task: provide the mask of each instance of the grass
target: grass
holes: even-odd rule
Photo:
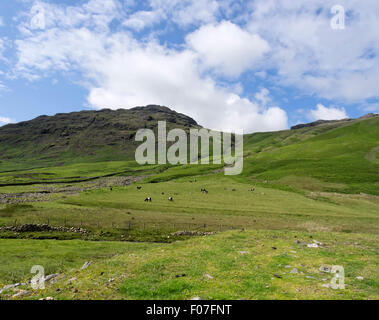
[[[82,272],[78,270],[84,260],[77,261],[75,269],[64,273],[65,277],[42,292],[34,292],[28,299],[36,299],[48,296],[60,299],[189,299],[197,295],[204,299],[379,299],[379,279],[375,265],[379,263],[378,245],[375,236],[364,234],[318,233],[308,233],[283,230],[281,231],[230,231],[213,236],[166,244],[149,245],[133,243],[123,246],[124,253],[107,259],[101,259]],[[319,271],[320,266],[344,266],[346,290],[335,290],[321,286],[329,283],[332,277],[331,273],[323,273]],[[305,244],[311,243],[315,239],[324,243],[323,248],[308,248]],[[65,245],[81,248],[78,242],[65,242]],[[37,242],[35,250],[42,246],[44,242]],[[297,269],[298,273],[289,273],[293,268]],[[68,282],[74,276],[77,280]],[[364,280],[357,280],[358,275]]]
[[[112,191],[107,188],[83,192],[79,195],[55,201],[12,206],[7,206],[0,210],[0,225],[13,224],[16,218],[18,223],[49,223],[55,225],[85,226],[91,229],[106,230],[115,227],[126,229],[129,222],[140,227],[144,224],[160,223],[160,228],[165,229],[163,235],[174,229],[184,229],[188,224],[205,225],[216,230],[242,226],[255,229],[275,229],[288,228],[294,230],[307,230],[344,231],[373,233],[378,232],[378,199],[372,196],[341,196],[330,194],[324,196],[303,194],[258,186],[254,192],[248,191],[254,184],[241,183],[218,173],[191,178],[187,177],[159,183],[139,183],[143,188],[138,191],[135,184],[124,187],[115,187]],[[209,192],[206,196],[199,191],[205,187]],[[146,197],[152,197],[152,203],[143,202]],[[167,201],[170,196],[174,198],[173,202]]]
[[[29,223],[47,223],[59,226],[82,226],[90,231],[87,235],[57,232],[21,233],[0,231],[0,285],[29,278],[30,264],[43,264],[50,273],[58,272],[67,276],[43,292],[33,292],[29,299],[51,296],[62,299],[188,299],[194,296],[213,299],[377,299],[379,290],[377,277],[379,218],[378,176],[379,164],[377,156],[379,117],[367,120],[338,123],[317,127],[270,133],[260,133],[246,136],[244,170],[240,176],[224,176],[220,165],[178,166],[159,165],[139,166],[131,161],[112,161],[84,163],[75,163],[32,169],[3,170],[0,174],[0,196],[44,191],[48,187],[54,189],[74,187],[85,188],[92,179],[97,180],[107,177],[130,176],[139,177],[144,180],[125,186],[107,187],[70,194],[61,193],[45,202],[0,203],[0,226]],[[345,267],[347,290],[334,290],[323,287],[330,279],[330,274],[321,274],[318,269],[322,265],[341,265]],[[172,235],[173,231],[194,230],[220,232],[215,236],[192,239]],[[324,248],[309,248],[295,242],[310,243],[314,238],[326,244]],[[87,260],[97,260],[88,270],[78,272],[79,267]],[[67,283],[69,277],[78,277],[77,283]],[[292,275],[286,264],[299,271]],[[208,189],[208,194],[200,193],[201,188]],[[152,202],[144,202],[145,197],[152,197]],[[362,276],[365,280],[357,280],[356,276]],[[212,275],[212,279],[206,278],[204,274]],[[246,250],[249,254],[238,254]]]
[[[73,268],[79,268],[87,261],[99,261],[103,259],[108,259],[115,255],[125,252],[137,252],[154,246],[154,244],[133,244],[125,242],[97,242],[73,240],[69,241],[64,241],[46,240],[42,241],[36,240],[20,240],[0,239],[0,285],[5,285],[11,283],[15,283],[30,276],[30,270],[33,265],[43,265],[46,275],[56,273],[60,273],[68,271]]]

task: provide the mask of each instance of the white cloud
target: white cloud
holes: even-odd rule
[[[265,88],[262,88],[260,91],[255,94],[255,96],[256,100],[260,102],[263,106],[266,106],[269,101],[270,103],[271,99],[269,96],[269,90]]]
[[[367,0],[359,2],[352,0],[341,0],[337,3],[342,5],[349,14],[346,18],[346,30],[332,30],[330,24],[332,16],[330,9],[336,4],[335,0],[324,0],[321,5],[319,0],[294,0],[288,1],[266,0],[256,0],[251,3],[250,17],[246,20],[249,30],[253,33],[257,33],[269,43],[271,48],[270,57],[265,60],[267,69],[277,70],[277,80],[279,84],[301,89],[303,93],[316,94],[327,99],[340,99],[346,101],[357,101],[379,96],[378,84],[379,80],[379,20],[379,2],[375,0]]]
[[[312,109],[310,112],[310,117],[308,117],[312,120],[336,120],[345,119],[349,117],[346,113],[345,109],[343,108],[330,107],[328,108],[321,104],[316,105],[316,109]]]
[[[262,39],[259,35],[249,33],[243,30],[238,26],[228,21],[224,21],[216,25],[208,25],[204,26],[187,36],[186,41],[191,48],[198,53],[202,61],[206,67],[213,68],[216,73],[220,73],[227,76],[235,77],[252,67],[262,58],[265,53],[269,51],[269,46],[266,41]]]
[[[79,70],[83,76],[83,82],[89,91],[87,103],[96,108],[129,108],[140,105],[153,104],[165,105],[193,117],[203,126],[214,129],[243,129],[247,131],[270,131],[288,128],[286,112],[278,107],[266,107],[239,96],[235,90],[236,86],[219,86],[214,78],[202,74],[199,70],[198,53],[186,48],[170,49],[153,40],[138,41],[125,31],[109,32],[103,18],[94,19],[91,12],[86,6],[64,9],[56,7],[51,11],[56,13],[58,21],[65,21],[65,28],[60,28],[52,15],[48,20],[45,30],[29,31],[22,40],[17,40],[18,56],[17,73],[32,80],[44,75],[48,75],[56,71],[68,72],[72,70]],[[248,67],[253,61],[243,53],[240,57],[243,62],[233,60],[240,55],[232,51],[224,53],[223,58],[231,57],[232,62],[225,61],[228,66],[224,69],[231,73],[236,71],[232,64],[237,64],[237,71],[242,72],[243,68]],[[246,34],[236,27],[232,27],[232,33],[260,45],[261,41],[256,37]],[[256,49],[240,42],[236,44],[246,45],[249,53],[257,59]],[[80,23],[71,16],[66,18],[68,12],[80,13]],[[116,15],[111,9],[108,14]],[[85,27],[91,22],[91,28]]]
[[[139,31],[145,28],[145,27],[149,27],[157,23],[165,16],[163,11],[161,10],[158,10],[154,11],[139,11],[133,14],[123,21],[122,25],[136,30]]]
[[[142,10],[134,12],[123,21],[123,25],[138,31],[148,27],[151,27],[163,21],[175,24],[185,28],[189,26],[198,25],[208,23],[215,22],[220,10],[219,1],[213,0],[149,0],[148,3],[151,10]],[[126,5],[133,7],[136,4],[132,2]]]
[[[168,19],[173,22],[181,26],[186,27],[194,24],[198,25],[199,24],[210,23],[216,21],[216,17],[219,13],[219,6],[218,1],[214,0],[169,0],[171,1],[163,0],[150,0],[150,5],[153,9],[153,11],[162,10],[166,13]]]
[[[12,120],[10,118],[6,117],[4,117],[0,116],[0,125],[4,125],[7,124],[12,123]]]

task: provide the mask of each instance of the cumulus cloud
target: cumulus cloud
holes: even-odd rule
[[[206,67],[213,68],[216,73],[220,73],[227,76],[235,77],[252,67],[262,58],[265,53],[269,51],[269,44],[257,34],[251,34],[243,30],[238,26],[228,21],[224,21],[216,25],[206,25],[187,36],[186,40],[190,47],[198,53],[203,62]]]
[[[6,117],[4,117],[0,116],[0,125],[3,125],[11,123],[12,121],[10,118]]]
[[[123,21],[122,25],[126,27],[129,27],[138,31],[139,31],[147,27],[153,26],[156,22],[157,23],[165,16],[163,11],[161,10],[157,10],[155,11],[139,11],[131,15],[126,19]]]
[[[260,91],[255,94],[255,96],[256,100],[260,102],[263,106],[266,106],[269,101],[270,103],[271,99],[269,95],[269,90],[265,88],[262,88]]]
[[[277,106],[267,107],[242,97],[236,93],[235,86],[219,86],[215,78],[209,75],[204,75],[199,68],[199,53],[191,48],[171,49],[154,40],[138,41],[129,33],[121,31],[117,32],[109,32],[103,14],[85,6],[69,8],[55,7],[56,20],[65,22],[65,28],[58,27],[58,23],[51,16],[47,21],[45,29],[36,31],[28,31],[23,39],[17,41],[18,55],[17,73],[31,80],[56,71],[66,72],[77,70],[82,73],[88,92],[88,103],[95,108],[128,108],[140,105],[157,104],[165,105],[195,118],[199,123],[208,128],[221,130],[228,129],[243,129],[247,131],[270,131],[287,128],[287,114]],[[232,73],[249,66],[253,61],[242,54],[231,52],[224,52],[223,58],[226,65],[225,70]],[[262,41],[255,37],[245,33],[236,27],[227,25],[236,35],[261,45]],[[250,54],[257,58],[256,47],[251,48],[246,44]],[[241,57],[242,63],[233,70],[236,56]],[[117,6],[113,6],[107,16],[117,14]],[[75,13],[78,18],[66,18],[68,12]],[[96,8],[95,0],[91,0],[92,8]],[[231,57],[232,62],[226,58]],[[92,27],[86,27],[90,23]]]
[[[183,27],[187,27],[207,23],[215,22],[220,10],[220,6],[218,1],[214,0],[147,0],[149,10],[140,10],[133,13],[126,18],[123,22],[123,26],[140,31],[145,28],[151,27],[163,21]],[[128,5],[133,8],[136,4],[136,3],[132,1]]]
[[[316,109],[312,109],[310,112],[310,117],[309,115],[310,120],[339,120],[348,118],[348,116],[344,108],[329,107],[329,108],[321,104],[316,105]]]
[[[249,16],[246,20],[250,32],[257,33],[269,43],[271,48],[270,56],[265,59],[268,69],[277,70],[277,82],[283,86],[300,88],[304,93],[313,94],[330,99],[341,99],[345,101],[358,101],[379,96],[379,33],[375,31],[379,29],[379,2],[375,0],[366,0],[362,2],[351,0],[341,0],[337,3],[342,5],[347,13],[345,30],[333,30],[329,24],[333,16],[330,11],[335,4],[335,0],[324,0],[321,6],[319,0],[294,0],[288,1],[266,0],[256,0],[251,3]]]

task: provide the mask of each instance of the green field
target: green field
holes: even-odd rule
[[[81,227],[87,230],[86,234],[53,231],[37,232],[0,231],[0,286],[30,279],[29,269],[35,264],[44,265],[47,273],[60,273],[62,278],[42,292],[31,292],[22,298],[34,299],[49,296],[59,299],[83,298],[152,299],[189,299],[195,296],[212,299],[379,299],[378,263],[379,203],[379,162],[377,154],[379,143],[379,117],[368,119],[272,133],[259,133],[245,136],[243,174],[236,176],[224,176],[221,165],[165,166],[161,165],[141,166],[132,161],[85,162],[14,171],[4,161],[0,175],[0,226],[17,226],[25,224],[48,224],[52,226]],[[331,275],[318,271],[321,265],[339,265],[345,268],[346,290],[334,290],[321,285],[329,283]],[[173,233],[188,230],[203,232],[216,231],[216,235],[191,238]],[[96,261],[88,270],[78,271],[83,263],[90,260]],[[314,239],[326,244],[318,248],[307,248]],[[12,292],[7,291],[4,297],[12,299]],[[78,278],[74,284],[67,281],[72,277]],[[151,197],[153,202],[144,202],[146,197]],[[289,273],[295,267],[298,273]],[[208,194],[200,192],[204,187]]]
[[[365,234],[313,233],[278,231],[229,231],[218,235],[177,242],[171,244],[107,243],[91,243],[79,241],[63,241],[58,244],[54,241],[48,240],[25,243],[25,240],[0,240],[1,246],[12,246],[13,250],[7,253],[8,259],[6,267],[23,269],[41,261],[45,263],[52,272],[61,272],[57,282],[48,286],[46,290],[33,291],[27,298],[38,299],[45,297],[54,297],[58,299],[190,299],[198,296],[204,299],[379,299],[379,278],[377,273],[378,253],[378,243],[374,236]],[[320,272],[320,266],[342,265],[345,270],[345,289],[341,290],[326,288],[333,275],[329,273]],[[315,239],[323,243],[323,248],[308,248],[305,244],[311,243]],[[87,270],[79,269],[85,261],[92,260],[94,256],[98,258]],[[24,254],[32,249],[36,256]],[[55,254],[48,254],[49,250],[54,250]],[[11,296],[12,292],[8,291],[5,295]],[[20,265],[21,254],[24,263]],[[108,257],[111,250],[114,256]],[[363,280],[356,279],[363,276]]]

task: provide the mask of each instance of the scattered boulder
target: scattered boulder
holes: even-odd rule
[[[216,232],[210,232],[192,231],[179,231],[172,234],[174,236],[207,236],[216,234]]]
[[[92,261],[88,261],[84,263],[80,270],[84,270],[88,268],[92,263]]]
[[[52,274],[45,277],[44,280],[45,282],[49,282],[53,280],[54,279],[60,275],[57,273],[56,274]]]
[[[319,269],[320,271],[326,273],[330,273],[332,269],[332,267],[328,266],[321,266]]]
[[[12,296],[12,298],[17,298],[30,294],[30,292],[26,290],[20,290],[20,291]]]

